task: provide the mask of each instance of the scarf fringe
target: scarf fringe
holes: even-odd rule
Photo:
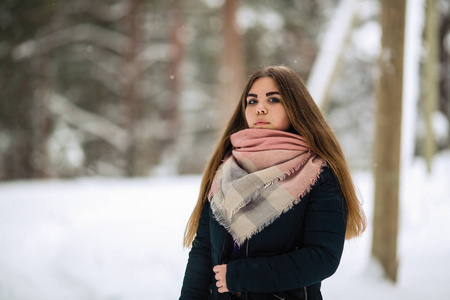
[[[227,229],[230,233],[232,235],[233,239],[238,246],[241,246],[244,242],[260,232],[267,227],[277,220],[280,216],[294,207],[298,202],[297,203],[297,198],[293,198],[289,206],[282,210],[281,214],[278,215],[273,217],[274,218],[269,219],[258,228],[257,229],[252,231],[248,234],[242,239],[240,239],[237,235],[232,233],[231,230]]]
[[[328,165],[324,159],[320,168],[315,175],[310,181],[309,187],[298,195],[297,197],[293,198],[290,204],[282,210],[280,214],[268,220],[260,227],[246,235],[242,240],[237,235],[232,233],[227,227],[227,229],[232,236],[234,241],[240,246],[247,240],[253,236],[257,234],[277,220],[281,215],[287,212],[293,208],[297,204],[301,202],[301,198],[308,194],[319,178],[323,168]]]
[[[238,234],[232,229],[231,225],[228,220],[223,217],[223,215],[216,214],[215,212],[219,212],[221,208],[217,207],[216,203],[211,202],[211,207],[213,210],[213,214],[218,223],[224,227],[228,231],[232,237],[234,242],[240,247],[244,242],[260,232],[267,227],[277,220],[281,215],[285,213],[291,209],[300,202],[294,196],[290,204],[290,205],[283,209],[280,214],[269,219],[259,227],[245,235],[243,238],[240,238]]]
[[[299,193],[297,199],[299,199],[297,203],[299,203],[300,202],[302,197],[303,197],[308,193],[309,193],[312,188],[316,183],[319,178],[321,173],[322,173],[324,167],[325,167],[328,165],[326,161],[324,159],[319,169],[317,171],[314,177],[312,178],[311,179],[307,189]]]

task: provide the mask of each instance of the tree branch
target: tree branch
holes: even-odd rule
[[[61,95],[54,93],[51,98],[50,109],[52,113],[60,117],[70,124],[83,130],[105,141],[123,153],[126,152],[129,146],[130,142],[129,136],[125,130],[103,117],[86,111],[78,107],[65,97]]]

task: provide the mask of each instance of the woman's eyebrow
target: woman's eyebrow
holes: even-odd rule
[[[266,97],[277,94],[280,95],[280,93],[276,91],[274,91],[266,93]],[[255,94],[248,94],[247,97],[253,97],[257,98],[259,97]]]

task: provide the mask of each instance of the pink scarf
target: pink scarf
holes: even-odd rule
[[[311,188],[318,178],[325,163],[323,159],[312,152],[305,139],[298,135],[283,131],[267,129],[246,129],[231,135],[231,141],[233,148],[231,156],[227,157],[219,167],[213,180],[209,196],[213,213],[218,222],[228,230],[237,244],[239,245],[269,225],[283,213],[292,208]]]

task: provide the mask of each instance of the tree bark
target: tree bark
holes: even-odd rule
[[[447,37],[450,33],[450,14],[445,14],[447,13],[441,11],[439,18],[439,64],[441,68],[441,71],[439,75],[439,109],[444,113],[447,119],[450,124],[450,79],[449,72],[444,71],[450,69],[450,47],[446,47],[446,43]],[[450,139],[447,139],[446,143],[441,145],[440,146],[449,148],[450,144]]]
[[[244,60],[243,43],[241,35],[238,30],[236,19],[236,15],[239,5],[239,0],[226,0],[223,9],[223,22],[222,31],[223,37],[222,58],[219,70],[219,84],[218,109],[219,123],[222,127],[226,123],[239,100],[244,84],[245,73]]]
[[[162,115],[163,118],[167,125],[167,130],[164,141],[158,141],[162,144],[160,148],[164,151],[168,150],[173,157],[179,158],[181,156],[180,152],[186,150],[179,144],[179,140],[181,124],[179,108],[180,106],[180,99],[182,88],[182,70],[185,54],[185,46],[184,37],[185,33],[184,28],[184,23],[182,11],[182,2],[179,0],[172,0],[169,13],[170,27],[170,58],[169,73],[167,77],[169,80],[169,86],[170,94],[166,108]],[[173,165],[174,169],[173,171],[178,172],[179,166],[178,162]]]
[[[400,154],[402,101],[404,36],[406,4],[406,0],[381,0],[382,51],[379,60],[379,77],[376,92],[376,120],[374,162],[375,196],[372,250],[372,254],[381,264],[388,278],[396,283],[398,266],[397,253],[398,219],[399,205]]]
[[[427,0],[427,5],[425,32],[427,53],[425,69],[425,85],[426,83],[424,102],[424,114],[426,131],[424,149],[423,148],[428,173],[431,173],[432,166],[432,162],[436,147],[432,121],[434,111],[435,111],[438,95],[438,35],[439,35],[437,23],[439,16],[436,9],[436,0]]]
[[[38,178],[45,178],[50,177],[52,172],[51,170],[47,145],[50,134],[51,127],[50,106],[51,96],[53,93],[53,81],[52,62],[49,53],[43,53],[37,57],[37,68],[39,71],[41,76],[37,83],[37,88],[33,99],[32,108],[30,116],[31,128],[32,133],[31,137],[33,150],[31,154],[31,158],[34,169],[34,173],[31,177]],[[41,31],[41,35],[44,36],[48,35],[49,27],[45,27]]]
[[[307,84],[309,90],[315,101],[323,112],[329,107],[329,98],[331,90],[339,72],[344,58],[344,51],[350,40],[352,30],[355,24],[357,14],[358,0],[342,0],[335,10],[333,17],[324,36],[314,64],[308,77]]]
[[[179,123],[179,113],[178,109],[182,84],[181,75],[181,70],[185,52],[183,22],[181,4],[181,0],[174,0],[170,9],[170,18],[171,22],[170,37],[170,66],[168,75],[170,80],[169,83],[169,87],[171,94],[168,107],[165,113],[165,118],[167,118],[170,124],[169,129],[169,137],[174,141],[176,137]]]
[[[137,61],[137,55],[139,51],[139,42],[141,34],[140,29],[140,21],[139,19],[142,0],[132,0],[129,15],[124,19],[125,23],[126,33],[130,40],[125,44],[124,55],[124,66],[123,70],[124,86],[123,85],[124,93],[123,100],[126,113],[125,118],[125,127],[130,136],[126,161],[127,161],[126,174],[129,176],[134,176],[139,174],[140,161],[139,156],[139,141],[136,123],[141,118],[142,108],[142,103],[138,91],[139,75],[140,77],[139,67]]]

